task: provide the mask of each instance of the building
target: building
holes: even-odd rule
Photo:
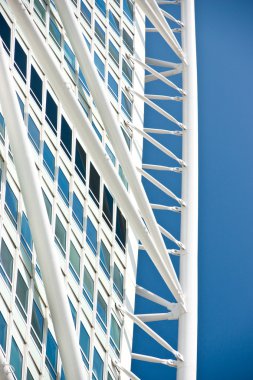
[[[19,380],[64,379],[63,363],[66,370],[71,374],[71,360],[76,359],[83,369],[83,378],[101,379],[137,379],[131,371],[133,328],[135,323],[171,352],[177,360],[168,360],[167,364],[176,367],[182,356],[144,323],[150,319],[134,315],[136,293],[154,300],[155,296],[136,286],[137,261],[139,248],[146,250],[178,303],[163,302],[176,318],[180,318],[184,305],[183,293],[161,237],[160,228],[151,214],[151,207],[144,195],[140,179],[145,176],[155,185],[155,179],[150,179],[142,164],[143,137],[147,137],[144,131],[144,104],[146,103],[161,113],[145,93],[145,69],[161,80],[161,74],[145,64],[145,13],[182,59],[183,53],[164,25],[164,15],[158,12],[152,0],[147,2],[127,0],[86,0],[58,1],[31,0],[17,1],[0,1],[0,34],[13,77],[9,81],[16,92],[18,101],[5,102],[3,86],[1,91],[0,137],[1,169],[0,322],[0,344],[4,358],[12,367],[11,377]],[[23,121],[9,124],[25,124],[30,147],[23,146],[35,162],[38,179],[34,186],[41,187],[51,231],[45,235],[44,223],[36,222],[35,209],[40,213],[40,206],[36,204],[36,191],[24,190],[34,166],[18,171],[18,158],[23,158],[13,140],[10,148],[11,133],[6,122],[16,115],[22,113]],[[169,253],[180,255],[186,246],[168,232],[161,230],[174,244]],[[51,292],[63,298],[67,296],[73,321],[69,322],[66,306],[54,295],[53,304],[49,296]],[[54,245],[43,253],[41,240],[49,241],[53,232]],[[78,338],[82,361],[76,357],[75,340],[68,327]],[[184,201],[168,190],[168,194],[184,208]],[[178,73],[184,71],[178,63],[168,67]],[[57,256],[58,273],[51,262],[52,256]],[[185,167],[184,161],[171,154],[181,168]],[[135,359],[153,361],[147,357],[135,355]],[[66,339],[63,343],[58,342],[57,332]],[[177,128],[184,130],[184,122],[176,122]],[[167,206],[169,211],[179,211],[176,206]],[[186,94],[177,85],[173,86],[182,95]],[[60,317],[66,318],[66,331]],[[174,118],[166,113],[166,118],[173,122]],[[22,137],[17,144],[22,148]],[[154,316],[150,320],[160,320]]]

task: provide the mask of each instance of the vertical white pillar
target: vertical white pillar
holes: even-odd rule
[[[177,380],[196,380],[197,350],[197,332],[198,302],[198,114],[197,81],[196,47],[195,30],[195,17],[194,0],[182,0],[181,4],[182,8],[182,22],[185,24],[182,32],[182,43],[187,62],[183,68],[183,87],[187,94],[183,103],[183,123],[187,126],[187,130],[183,132],[183,159],[186,163],[187,167],[183,169],[182,186],[182,198],[186,203],[186,207],[182,207],[181,226],[181,242],[185,245],[187,254],[180,257],[180,281],[185,297],[187,312],[179,317],[179,328],[178,351],[184,356],[184,362],[180,364],[177,373]]]

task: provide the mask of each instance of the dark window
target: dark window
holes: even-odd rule
[[[41,352],[42,348],[43,332],[44,322],[44,318],[36,302],[34,300],[33,303],[32,313],[31,328],[31,334],[37,346],[40,350]]]
[[[103,216],[106,222],[111,229],[112,229],[113,217],[113,198],[106,186],[104,186],[103,199]]]
[[[101,358],[96,349],[97,348],[94,348],[93,365],[92,380],[103,380],[103,370],[104,364]]]
[[[117,208],[116,225],[116,239],[122,248],[125,248],[126,242],[126,220],[119,209],[120,208]]]
[[[34,121],[30,115],[29,114],[28,123],[28,136],[37,153],[39,153],[40,147],[40,131],[37,127]]]
[[[133,2],[130,0],[123,0],[123,9],[124,13],[131,22],[133,22]]]
[[[116,293],[123,302],[123,287],[124,279],[123,275],[116,264],[114,264],[113,281],[113,287]]]
[[[125,114],[128,118],[130,120],[132,120],[132,104],[131,100],[127,97],[123,91],[122,90],[121,103],[121,108]]]
[[[98,173],[94,167],[92,163],[90,163],[90,173],[89,188],[89,192],[94,201],[97,205],[97,206],[99,205],[100,197],[100,177]]]
[[[32,64],[31,67],[31,71],[30,90],[33,97],[36,102],[41,109],[42,106],[42,88],[43,84],[42,80],[37,72],[34,68]]]
[[[119,63],[119,51],[110,40],[109,43],[109,54],[112,59],[116,64],[118,67]]]
[[[7,324],[1,312],[0,313],[0,346],[5,353],[6,349],[6,345],[7,331]]]
[[[1,113],[0,111],[0,137],[3,143],[4,143],[5,139],[5,122],[2,114]]]
[[[12,337],[11,349],[10,360],[10,365],[13,367],[14,371],[15,377],[17,380],[21,380],[22,378],[22,377],[23,357],[19,348],[14,338]]]
[[[64,256],[65,256],[66,246],[66,231],[58,216],[56,215],[55,233],[56,242]]]
[[[26,216],[23,211],[22,215],[21,230],[21,241],[23,248],[24,246],[25,251],[28,255],[30,259],[32,258],[33,242],[31,233],[28,220]]]
[[[88,23],[90,26],[91,24],[91,13],[87,6],[85,5],[83,1],[81,1],[81,14]]]
[[[94,61],[97,68],[99,74],[104,81],[105,73],[105,65],[103,61],[101,59],[95,51],[94,56]]]
[[[43,163],[51,178],[54,180],[55,172],[55,158],[53,154],[46,143],[47,142],[44,142],[43,151]]]
[[[123,29],[123,41],[125,45],[132,54],[133,54],[133,38],[129,35],[125,29]]]
[[[85,364],[88,369],[89,367],[89,360],[90,342],[90,338],[85,328],[81,322],[80,327],[80,337],[79,342],[80,344],[82,357]]]
[[[94,288],[94,282],[89,272],[86,267],[84,267],[83,284],[83,294],[84,296],[91,308],[93,308],[93,304]]]
[[[8,182],[6,180],[6,185],[5,204],[5,209],[15,227],[17,227],[18,211],[18,201],[15,195]]]
[[[64,117],[62,115],[61,124],[61,145],[68,156],[70,158],[71,158],[72,150],[72,131],[69,125]]]
[[[51,223],[52,219],[52,205],[48,198],[42,189],[44,199],[47,212],[50,223]]]
[[[101,241],[100,248],[100,264],[104,272],[109,279],[110,277],[110,253],[103,242],[104,241]]]
[[[97,21],[95,21],[95,34],[96,36],[102,44],[104,47],[105,45],[105,32]]]
[[[1,37],[4,44],[4,47],[7,48],[8,53],[10,50],[11,34],[11,30],[9,26],[1,13],[0,14],[0,37]]]
[[[73,207],[72,205],[73,213],[73,217],[77,224],[80,229],[83,230],[83,207],[80,201],[76,195],[77,194],[73,193]]]
[[[20,272],[18,271],[17,279],[16,294],[16,300],[15,300],[19,310],[25,321],[27,320],[27,316],[28,298],[28,287],[22,276]]]
[[[69,183],[66,177],[61,169],[62,168],[59,168],[58,177],[58,190],[63,199],[67,206],[69,205]]]
[[[70,242],[70,253],[69,264],[69,268],[77,282],[79,283],[80,271],[80,255],[79,255],[77,250],[72,242]]]
[[[26,380],[34,380],[34,379],[29,369],[27,371],[27,376]]]
[[[54,380],[56,380],[57,372],[57,365],[58,349],[57,345],[50,331],[48,330],[47,338],[46,353],[46,364],[53,379]]]
[[[88,216],[87,221],[86,236],[86,240],[91,249],[96,256],[97,253],[97,231],[95,227],[91,221],[89,217]]]
[[[130,85],[132,85],[132,81],[133,73],[132,69],[129,64],[128,64],[124,58],[123,57],[122,65],[122,69],[123,75],[127,81],[128,81]]]
[[[120,327],[116,321],[116,320],[112,314],[111,322],[110,337],[110,343],[113,349],[118,356],[119,356],[120,350],[120,339],[121,331]]]
[[[107,327],[107,305],[104,299],[100,293],[101,292],[98,292],[97,301],[97,312],[96,317],[104,332],[106,333]]]
[[[84,150],[78,140],[76,140],[76,145],[75,164],[75,168],[82,181],[85,183],[86,175],[86,154]]]
[[[21,76],[24,81],[26,81],[27,61],[27,56],[20,44],[16,39],[15,42],[15,49],[14,58],[15,66]]]
[[[109,10],[109,22],[110,26],[114,29],[117,34],[120,35],[119,22],[118,18],[117,18],[111,10]]]
[[[3,239],[1,243],[0,260],[0,272],[6,283],[11,290],[12,277],[13,271],[13,258],[4,240]]]
[[[108,87],[110,91],[116,100],[118,100],[118,84],[117,82],[111,74],[112,73],[108,72]]]
[[[104,0],[95,0],[95,5],[97,6],[104,16],[106,16],[106,4]]]
[[[57,129],[57,113],[58,109],[56,104],[49,92],[47,90],[46,103],[46,120],[49,124],[51,128],[54,132],[56,135]]]

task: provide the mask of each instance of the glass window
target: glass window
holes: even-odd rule
[[[0,313],[0,346],[5,353],[6,351],[6,347],[7,329],[7,324],[1,312]]]
[[[64,57],[69,67],[72,72],[75,72],[75,56],[72,50],[69,45],[68,45],[66,41],[64,41]]]
[[[17,39],[15,39],[15,45],[14,60],[14,64],[21,77],[24,81],[26,81],[27,69],[27,56]]]
[[[130,150],[131,146],[131,139],[130,137],[124,128],[121,126],[121,130],[125,139],[127,145],[129,150]]]
[[[125,249],[126,241],[126,220],[119,209],[120,208],[117,208],[116,223],[116,240],[123,249]]]
[[[36,102],[39,107],[42,108],[42,90],[43,84],[42,80],[37,72],[33,66],[32,64],[31,66],[31,72],[30,87],[30,91],[32,96]]]
[[[44,199],[47,212],[50,223],[52,222],[52,205],[48,198],[42,189]]]
[[[130,52],[133,54],[133,38],[129,35],[125,29],[123,29],[123,42]]]
[[[102,44],[104,47],[105,45],[105,32],[98,22],[96,20],[95,23],[95,34],[96,36]]]
[[[76,140],[76,144],[75,163],[75,169],[77,172],[82,181],[85,183],[86,175],[86,154],[84,150],[78,140]]]
[[[93,365],[92,380],[103,380],[103,370],[104,364],[96,348],[94,348]]]
[[[130,0],[123,0],[123,9],[124,13],[131,22],[133,22],[133,2]]]
[[[131,100],[127,97],[123,91],[122,90],[121,107],[121,108],[125,114],[127,116],[129,120],[132,120],[132,104]]]
[[[55,158],[53,154],[48,146],[46,142],[44,142],[43,151],[43,163],[52,180],[54,180],[55,174]]]
[[[5,122],[2,114],[1,113],[0,111],[0,137],[3,143],[4,143],[5,137]]]
[[[94,282],[91,276],[86,267],[84,267],[83,286],[83,294],[84,296],[91,308],[93,308],[93,304],[94,286]]]
[[[5,209],[15,227],[17,227],[18,213],[18,201],[15,195],[8,182],[9,181],[6,181],[6,185],[5,204]]]
[[[28,287],[21,274],[19,270],[18,273],[17,277],[16,296],[16,303],[20,312],[25,320],[26,321],[27,320],[27,316],[28,298]]]
[[[14,338],[12,336],[11,346],[10,361],[10,365],[13,367],[14,371],[15,377],[17,380],[21,380],[22,378],[22,377],[23,357],[19,348]]]
[[[83,230],[83,207],[80,201],[76,195],[77,194],[73,193],[73,203],[72,207],[73,211],[72,213],[73,217],[77,224],[80,229]]]
[[[113,281],[113,288],[116,293],[120,299],[122,302],[123,300],[123,287],[124,279],[123,275],[116,264],[114,264]]]
[[[28,220],[26,216],[23,211],[22,215],[21,228],[21,242],[30,259],[31,259],[32,255],[33,245],[32,235],[30,229]]]
[[[113,204],[114,204],[112,195],[111,194],[105,185],[104,184],[103,201],[103,217],[110,228],[112,229],[113,219]]]
[[[28,368],[27,372],[27,376],[26,380],[34,380],[34,379],[30,371],[29,370]]]
[[[108,145],[106,143],[105,149],[108,155],[114,166],[115,166],[116,162],[116,158],[115,156]]]
[[[110,277],[110,253],[103,242],[104,241],[101,241],[100,248],[100,264],[104,272],[109,279]]]
[[[99,206],[100,196],[100,177],[98,173],[92,163],[90,163],[90,172],[89,189],[89,193],[93,199],[95,203]]]
[[[119,21],[118,19],[110,9],[109,11],[109,23],[110,25],[119,36],[120,34]]]
[[[0,14],[0,37],[1,37],[4,44],[5,49],[7,49],[8,53],[10,50],[11,34],[11,30],[8,24],[1,13]]]
[[[90,26],[91,24],[91,13],[87,6],[86,6],[82,0],[81,1],[81,14],[86,21],[87,21]]]
[[[90,93],[85,77],[80,68],[79,66],[79,82],[82,87],[87,93],[89,95]]]
[[[99,291],[98,293],[97,300],[97,319],[99,323],[106,334],[107,326],[107,305]]]
[[[73,275],[77,282],[79,282],[80,272],[80,255],[79,255],[77,250],[72,242],[70,242],[70,254],[69,263],[69,267]]]
[[[123,183],[126,188],[127,190],[128,188],[128,183],[123,171],[123,170],[120,164],[119,165],[119,175]]]
[[[106,4],[104,0],[95,0],[95,4],[102,13],[105,17],[106,15]]]
[[[64,256],[65,256],[66,246],[66,231],[58,216],[56,215],[55,233],[56,241],[56,242]]]
[[[110,39],[109,44],[109,54],[112,59],[116,64],[118,67],[119,65],[119,51],[111,41]]]
[[[43,332],[44,322],[44,318],[36,302],[34,300],[33,303],[32,313],[31,326],[31,334],[37,346],[40,350],[41,351],[42,350]]]
[[[63,199],[67,206],[69,205],[69,183],[66,177],[61,169],[62,168],[59,168],[58,177],[58,190]]]
[[[55,20],[50,17],[50,23],[49,28],[50,34],[56,44],[60,49],[61,47],[61,37],[62,39],[61,33],[59,29]]]
[[[76,324],[76,318],[77,314],[76,309],[75,309],[73,304],[72,303],[68,297],[70,307],[71,313],[73,320],[75,326]]]
[[[80,338],[79,342],[80,344],[82,357],[85,364],[88,369],[89,366],[89,360],[90,342],[90,338],[85,328],[81,322],[80,325]]]
[[[116,100],[118,100],[118,84],[117,82],[111,74],[112,73],[108,72],[108,87],[110,91]]]
[[[111,322],[110,337],[110,343],[113,349],[119,357],[120,349],[120,339],[121,331],[120,327],[116,321],[116,320],[112,314],[111,318]]]
[[[123,57],[122,65],[122,69],[123,75],[130,85],[132,86],[133,72],[132,68],[130,66]]]
[[[105,66],[103,62],[96,52],[94,52],[94,61],[97,68],[98,72],[103,80],[104,80],[105,74]]]
[[[97,253],[97,231],[95,227],[91,221],[89,217],[87,219],[86,236],[86,240],[91,249],[96,256]]]
[[[62,115],[61,122],[61,145],[68,156],[71,160],[72,148],[72,130],[64,117]]]
[[[58,108],[53,98],[47,90],[46,101],[46,120],[53,131],[56,135],[57,129],[57,116]]]
[[[3,278],[6,283],[11,290],[12,277],[13,273],[13,258],[4,240],[2,239],[1,245],[0,258],[0,271]]]
[[[44,1],[42,0],[43,1],[38,0],[34,0],[34,9],[37,14],[43,23],[45,24],[46,20],[46,5]]]
[[[28,121],[28,136],[37,153],[39,154],[40,146],[40,130],[39,130],[31,116],[29,114]]]
[[[102,142],[102,135],[94,122],[92,122],[92,126],[96,133],[100,141]]]
[[[47,336],[46,355],[46,364],[53,379],[54,380],[56,380],[57,372],[57,365],[58,349],[57,345],[49,329],[48,332]]]

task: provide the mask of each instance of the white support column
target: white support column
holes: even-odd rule
[[[0,100],[7,128],[10,143],[21,190],[29,221],[44,284],[50,311],[65,373],[67,379],[85,380],[85,369],[82,359],[78,341],[73,322],[64,282],[54,243],[54,239],[48,218],[37,171],[35,165],[32,149],[27,137],[26,130],[18,102],[14,84],[14,80],[9,69],[9,60],[0,40],[0,76],[1,80],[0,91]]]
[[[186,99],[183,104],[183,121],[188,130],[183,132],[183,160],[187,163],[187,167],[183,169],[182,182],[182,196],[186,203],[186,207],[182,208],[181,225],[181,241],[186,247],[187,254],[180,257],[180,280],[186,299],[187,312],[179,317],[179,331],[178,348],[184,357],[184,361],[179,367],[177,373],[177,380],[196,380],[197,350],[197,333],[198,303],[198,112],[197,79],[196,47],[195,28],[195,19],[194,0],[182,0],[182,20],[185,26],[182,34],[183,42],[183,46],[188,64],[184,66],[183,73],[183,86],[187,93]]]

